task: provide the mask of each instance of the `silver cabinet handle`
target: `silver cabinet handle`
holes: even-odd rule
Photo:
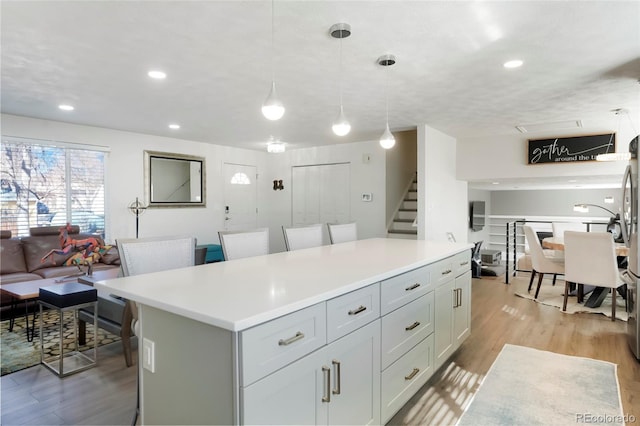
[[[410,374],[406,376],[405,375],[405,380],[409,380],[413,379],[420,370],[418,368],[414,368]]]
[[[459,289],[453,289],[453,308],[457,308],[458,306],[458,294],[457,290]]]
[[[420,325],[420,323],[421,322],[417,321],[412,324],[412,325],[405,327],[406,332],[407,331],[410,331],[414,329]]]
[[[295,334],[295,335],[287,339],[280,339],[277,343],[281,346],[286,346],[305,337],[303,333],[299,331]]]
[[[469,264],[469,261],[465,261],[461,263],[460,262],[460,266],[463,266]]]
[[[331,389],[330,380],[330,371],[331,371],[329,367],[324,366],[322,367],[323,377],[324,375],[325,392],[322,398],[322,402],[330,402]]]
[[[336,381],[335,379],[336,386],[332,391],[333,394],[339,395],[341,392],[341,366],[340,362],[336,360],[332,360],[332,364],[335,366],[336,370]]]
[[[366,306],[360,305],[357,309],[348,311],[348,314],[351,315],[356,315],[366,310],[368,308],[364,307]]]
[[[449,269],[447,270],[446,270],[441,273],[442,275],[446,275],[452,272],[453,271]]]
[[[421,286],[421,284],[420,283],[416,283],[412,285],[406,288],[405,287],[405,291],[411,291]]]

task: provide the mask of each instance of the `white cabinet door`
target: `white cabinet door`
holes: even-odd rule
[[[327,424],[327,417],[328,403],[322,401],[323,396],[327,396],[329,371],[323,371],[322,367],[329,368],[325,365],[326,353],[325,347],[301,359],[249,386],[241,389],[242,418],[241,423],[246,424],[292,425]]]
[[[329,412],[328,417],[329,424],[339,425],[352,424],[380,424],[380,320],[377,320],[353,332],[327,346],[327,365],[331,365],[331,401],[327,404]]]
[[[242,389],[242,424],[278,424],[282,425],[297,424],[380,424],[380,321],[376,320],[321,349]]]
[[[455,348],[459,347],[462,342],[470,335],[471,311],[471,271],[468,271],[462,275],[458,276],[455,280],[454,290],[457,302],[453,311],[454,317],[453,319],[454,327]]]
[[[453,352],[455,343],[453,329],[454,284],[454,280],[452,276],[448,281],[438,286],[435,291],[435,328],[434,351],[435,355],[434,370],[435,372]]]

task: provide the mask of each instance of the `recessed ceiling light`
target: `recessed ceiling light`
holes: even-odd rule
[[[499,182],[496,181],[492,182],[492,185],[498,185],[501,183]]]
[[[506,68],[517,68],[523,65],[523,61],[521,60],[511,60],[506,62],[502,65]]]
[[[168,128],[175,130],[180,129],[181,126],[178,124],[169,124]]]
[[[152,70],[148,72],[148,76],[154,79],[159,79],[157,80],[165,79],[167,75],[166,74],[165,72],[158,70]]]
[[[576,179],[571,179],[567,181],[570,183],[575,183],[579,181]]]
[[[62,104],[57,107],[60,109],[66,111],[73,111],[75,108],[73,106],[65,104]]]

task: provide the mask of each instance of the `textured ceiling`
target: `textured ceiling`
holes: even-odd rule
[[[592,127],[615,129],[614,108],[626,108],[634,118],[640,113],[640,2],[636,1],[370,1],[276,1],[273,56],[271,48],[271,1],[23,1],[1,1],[1,108],[5,113],[261,150],[271,135],[288,143],[290,148],[377,139],[385,125],[385,80],[389,91],[389,119],[391,130],[405,130],[425,123],[459,139],[518,134],[515,125],[580,120]],[[269,123],[259,111],[270,86],[272,58],[279,96],[287,109],[283,120]],[[345,111],[353,131],[343,139],[331,133],[331,124],[338,114],[340,77],[342,76]],[[339,22],[350,23],[353,35],[343,41],[343,72],[339,71],[339,41],[328,36],[330,25]],[[376,59],[387,52],[396,55],[398,63],[387,70],[377,65]],[[145,75],[152,67],[167,71],[168,79],[154,82]],[[525,61],[523,68],[504,70],[502,63],[515,57]],[[72,103],[76,111],[66,113],[57,109],[59,103]],[[181,123],[177,132],[166,127],[171,122]]]

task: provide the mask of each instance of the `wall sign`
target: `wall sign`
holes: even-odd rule
[[[585,161],[595,161],[598,154],[615,153],[615,133],[607,134],[585,136],[532,140],[528,140],[528,164],[553,163],[580,162]]]

